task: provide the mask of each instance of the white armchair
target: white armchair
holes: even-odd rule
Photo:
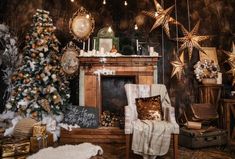
[[[171,126],[173,126],[173,131],[172,135],[173,143],[173,153],[174,159],[178,158],[177,157],[178,149],[178,141],[179,127],[175,119],[175,112],[174,107],[171,106],[171,104],[166,87],[162,84],[154,84],[150,85],[146,84],[127,84],[126,83],[125,88],[128,104],[128,106],[125,106],[125,124],[126,144],[126,158],[128,159],[131,145],[131,134],[133,134],[134,127],[134,123],[137,121],[138,117],[135,100],[137,98],[141,98],[159,95],[161,95],[161,101],[164,114],[164,122],[171,123]]]

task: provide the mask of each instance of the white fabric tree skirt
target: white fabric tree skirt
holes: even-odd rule
[[[90,143],[81,143],[83,144],[75,145],[68,145],[60,146],[55,148],[51,147],[46,148],[41,150],[35,154],[28,157],[27,159],[90,159],[92,156],[101,155],[103,154],[103,150],[100,146],[94,145]]]

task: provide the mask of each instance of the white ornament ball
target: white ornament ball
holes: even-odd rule
[[[54,81],[56,78],[56,74],[52,74],[52,76],[51,76]]]
[[[45,56],[43,55],[45,54],[41,53],[39,55],[41,58]]]
[[[7,103],[6,106],[7,109],[11,109],[12,107],[13,106],[9,103]]]

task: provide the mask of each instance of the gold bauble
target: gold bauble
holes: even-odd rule
[[[29,79],[25,79],[24,82],[26,84],[27,84],[31,81]]]
[[[21,78],[23,78],[24,74],[23,76],[23,72],[22,74],[21,72],[17,75]]]
[[[41,79],[40,75],[36,75],[36,79],[39,80]]]
[[[11,79],[13,80],[11,81],[15,81],[16,80],[16,76],[14,74]]]
[[[35,58],[36,56],[35,52],[34,54],[33,52],[31,55],[32,58]]]
[[[53,99],[55,100],[59,97],[57,95],[53,95]]]

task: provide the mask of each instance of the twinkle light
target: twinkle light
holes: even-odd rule
[[[156,18],[158,15],[158,13],[156,11],[154,15]]]
[[[139,25],[135,24],[134,29],[137,30],[138,30],[138,26]]]
[[[110,26],[108,29],[109,34],[111,31],[112,33],[112,28]]]
[[[89,13],[88,15],[87,13],[86,18],[89,19],[90,17]]]
[[[126,0],[124,2],[125,7],[126,6],[128,5],[128,4]]]
[[[74,0],[71,0],[71,2],[74,2]]]
[[[103,0],[103,5],[107,4],[106,3],[106,0]]]

